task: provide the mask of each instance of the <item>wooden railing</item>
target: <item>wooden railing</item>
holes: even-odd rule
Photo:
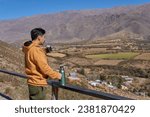
[[[58,89],[60,88],[68,90],[79,93],[95,97],[102,99],[109,100],[132,100],[132,99],[125,97],[120,96],[107,93],[106,93],[99,91],[87,89],[77,86],[75,86],[67,84],[65,86],[61,85],[58,81],[50,80],[46,81],[48,82],[48,84],[52,86],[52,99],[54,100],[58,100],[58,95],[59,93]],[[14,72],[12,72],[5,70],[0,69],[0,72],[11,75],[26,79],[28,77],[25,75]],[[8,96],[4,96],[4,95],[3,93],[3,97],[6,97]],[[11,99],[10,97],[9,99]]]

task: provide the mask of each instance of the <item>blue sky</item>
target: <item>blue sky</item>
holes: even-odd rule
[[[109,8],[119,6],[136,5],[138,5],[146,3],[150,3],[150,0],[0,0],[0,20],[10,19],[14,19],[22,17],[35,15],[40,14],[54,13],[57,12],[68,10],[77,10],[88,9],[105,8]]]

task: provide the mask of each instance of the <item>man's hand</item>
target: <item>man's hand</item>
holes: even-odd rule
[[[58,78],[58,80],[61,80],[62,74],[58,73],[60,74]]]

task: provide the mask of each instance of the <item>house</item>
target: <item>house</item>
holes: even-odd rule
[[[102,82],[101,84],[106,85],[107,85],[107,82],[103,81]]]
[[[95,80],[95,82],[101,83],[103,81],[99,80]]]
[[[95,87],[100,85],[100,83],[94,81],[90,81],[89,83],[90,85]]]
[[[128,76],[121,76],[123,78],[125,78],[123,79],[130,77]]]
[[[112,89],[116,89],[118,88],[112,85],[109,84],[106,86]]]
[[[124,90],[128,90],[128,87],[127,87],[123,85],[121,85],[121,89]]]
[[[117,46],[111,49],[117,50],[121,50],[122,48],[119,46]]]
[[[131,84],[131,82],[130,84],[127,80],[127,82],[124,82],[123,85],[128,86]]]
[[[127,81],[133,81],[133,78],[128,77],[124,79]]]
[[[120,76],[127,81],[133,81],[133,78],[132,78],[128,76]]]

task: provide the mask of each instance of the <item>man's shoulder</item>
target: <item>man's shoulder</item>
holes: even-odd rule
[[[35,46],[31,48],[30,51],[32,53],[36,52],[39,53],[37,52],[42,53],[40,52],[44,53],[43,49],[39,46]]]

